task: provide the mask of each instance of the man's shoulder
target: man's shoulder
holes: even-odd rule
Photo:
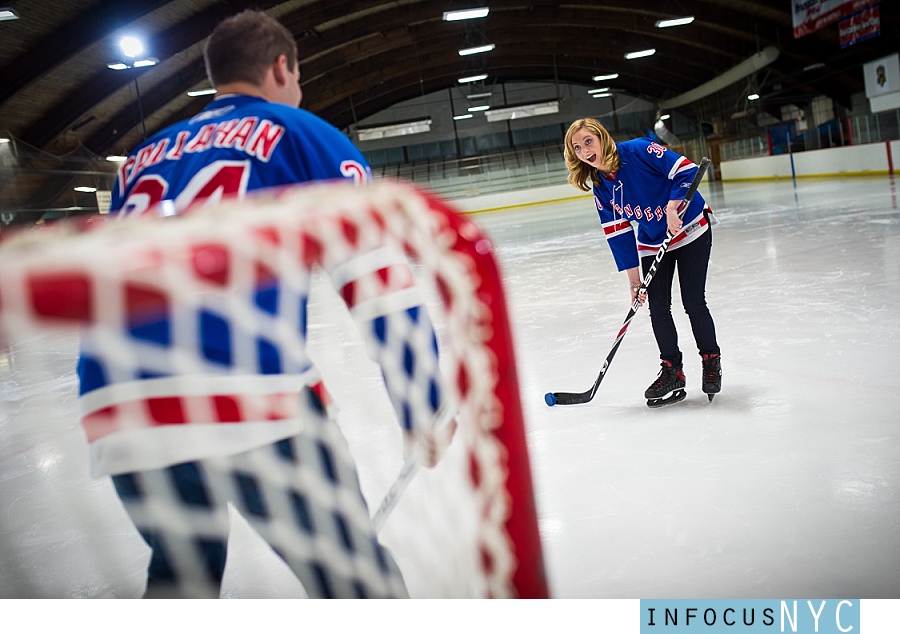
[[[243,105],[235,111],[237,115],[247,115],[264,116],[275,122],[296,126],[337,130],[334,126],[312,113],[304,109],[274,102],[262,101],[257,101]]]

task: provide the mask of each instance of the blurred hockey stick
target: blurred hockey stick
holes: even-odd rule
[[[371,521],[376,533],[380,531],[388,517],[399,501],[401,496],[418,471],[420,462],[414,450],[405,460],[398,476],[383,498]],[[449,438],[445,439],[448,446],[456,430],[456,419],[458,411],[445,406],[443,413],[438,413],[439,419],[434,428],[435,435],[439,440],[442,434],[449,434]],[[447,412],[455,412],[448,416]],[[442,451],[446,451],[446,445]]]
[[[379,507],[372,518],[372,524],[376,532],[379,532],[390,514],[396,506],[402,494],[417,472],[419,466],[415,456],[411,456],[406,459],[397,478],[385,495]]]
[[[641,295],[645,293],[656,272],[659,264],[666,253],[673,237],[672,233],[667,231],[666,237],[658,250],[651,266],[644,277],[626,318],[618,333],[613,346],[604,363],[596,380],[590,389],[581,393],[555,392],[545,394],[545,401],[548,406],[586,403],[592,400],[611,363],[632,320],[641,305]],[[711,161],[705,156],[701,161],[684,199],[679,209],[679,215],[683,214],[690,204]]]

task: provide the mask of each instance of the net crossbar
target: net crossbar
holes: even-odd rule
[[[360,251],[384,245],[403,249],[435,289],[446,330],[442,343],[442,368],[459,407],[458,430],[445,459],[435,470],[436,476],[453,482],[443,493],[411,493],[409,503],[420,505],[388,525],[399,537],[390,545],[406,579],[438,575],[436,568],[464,559],[466,595],[486,597],[546,597],[547,593],[513,344],[501,278],[490,241],[474,223],[428,192],[408,184],[383,182],[363,188],[342,184],[317,184],[285,189],[200,209],[176,218],[152,218],[82,225],[63,223],[17,235],[0,243],[0,336],[8,349],[55,331],[74,331],[103,321],[116,303],[110,297],[132,292],[131,310],[142,301],[133,299],[135,284],[156,288],[167,294],[187,296],[203,288],[197,282],[225,284],[230,292],[253,283],[262,269],[288,286],[298,271],[332,267]],[[442,541],[426,541],[425,550],[436,551],[435,562],[417,563],[402,550],[435,529],[451,531]],[[253,320],[252,310],[229,300],[224,307],[234,319]],[[224,258],[228,281],[216,279]],[[112,326],[109,335],[111,347],[119,344]],[[426,515],[441,529],[426,528]],[[134,318],[119,314],[111,323]]]

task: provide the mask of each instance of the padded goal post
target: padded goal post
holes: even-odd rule
[[[383,182],[364,187],[336,183],[304,185],[201,208],[175,218],[144,217],[119,222],[63,223],[16,234],[0,243],[0,340],[10,351],[51,331],[75,331],[87,324],[95,328],[100,315],[109,311],[110,295],[125,294],[135,280],[160,286],[165,292],[183,293],[183,277],[192,274],[182,254],[212,249],[218,258],[246,252],[247,242],[266,241],[266,274],[288,279],[297,266],[312,270],[346,258],[364,245],[399,247],[409,256],[439,299],[435,320],[447,331],[441,342],[441,368],[459,406],[458,430],[442,463],[416,477],[437,482],[436,488],[406,494],[398,505],[397,517],[388,518],[383,536],[399,565],[411,596],[454,596],[539,598],[548,596],[513,343],[502,282],[491,242],[477,226],[432,194],[408,184]],[[261,264],[252,257],[233,257],[230,285],[251,284]],[[447,567],[447,584],[417,589],[418,580],[441,577]],[[235,318],[250,319],[247,307],[233,306]],[[159,262],[168,262],[156,277],[147,272]],[[14,415],[28,416],[27,407]],[[369,500],[373,512],[378,500]]]

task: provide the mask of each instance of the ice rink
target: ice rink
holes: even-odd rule
[[[627,280],[616,271],[589,197],[473,215],[493,241],[505,282],[513,329],[546,566],[554,598],[740,598],[803,597],[900,598],[900,215],[895,182],[887,176],[703,185],[700,190],[717,215],[707,295],[722,351],[723,389],[711,404],[699,388],[700,360],[676,292],[674,311],[687,373],[687,400],[663,409],[647,409],[642,393],[658,374],[659,362],[646,307],[636,316],[594,400],[584,405],[547,407],[542,396],[549,391],[581,392],[591,387],[629,309]],[[76,416],[73,341],[62,337],[50,340],[56,368],[30,389],[14,380],[9,355],[0,356],[0,597],[139,597],[147,553],[107,482],[88,478],[85,443]],[[361,429],[381,395],[375,366],[358,361],[366,358],[335,295],[321,290],[311,299],[312,340],[322,374],[343,409],[339,419],[352,444],[366,445]],[[364,491],[373,507],[400,465],[361,466]],[[26,400],[38,398],[47,412],[23,426],[11,416]],[[283,583],[285,597],[295,590]]]

